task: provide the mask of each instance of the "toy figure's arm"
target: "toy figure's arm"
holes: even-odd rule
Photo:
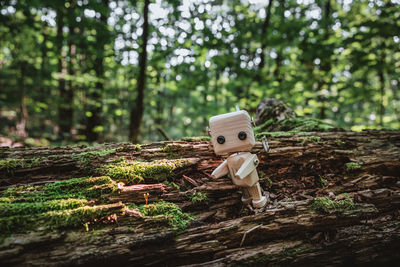
[[[229,171],[226,159],[221,165],[220,165],[212,172],[211,177],[215,178],[219,178],[227,174],[228,174]]]
[[[253,171],[255,170],[258,165],[259,162],[257,156],[254,154],[250,154],[250,155],[241,166],[235,175],[241,179],[245,178],[247,176]]]

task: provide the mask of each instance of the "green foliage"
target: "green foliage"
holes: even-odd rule
[[[194,203],[203,203],[201,202],[207,203],[209,200],[207,194],[200,192],[194,192],[192,196],[191,195],[190,200]]]
[[[168,179],[173,177],[173,170],[184,165],[189,164],[189,162],[185,160],[158,160],[150,162],[128,161],[123,161],[115,164],[111,164],[104,166],[103,170],[106,174],[112,178],[118,181],[123,181],[129,184],[138,184],[150,179],[159,181]]]
[[[328,184],[328,180],[323,178],[321,175],[318,175],[318,180],[320,184],[324,187]]]
[[[348,209],[353,209],[354,207],[354,203],[350,198],[348,194],[341,194],[336,197],[336,199],[340,199],[341,200],[331,200],[330,198],[326,197],[318,197],[314,199],[312,203],[312,207],[317,211],[323,212],[325,213],[338,212],[342,212]]]
[[[350,172],[353,171],[360,169],[362,167],[356,162],[349,162],[345,164],[346,168],[346,170]]]
[[[149,217],[166,219],[173,228],[175,230],[181,231],[184,230],[189,222],[194,219],[191,215],[183,212],[176,204],[162,201],[157,203],[145,205],[140,205],[139,210],[144,216]]]
[[[131,54],[132,46],[137,51],[143,51],[141,38],[136,38],[142,30],[143,5],[130,1],[118,2],[118,8],[124,12],[115,12],[116,5],[104,5],[95,1],[65,5],[65,1],[4,1],[0,17],[0,87],[0,134],[20,143],[32,145],[51,143],[55,144],[127,141],[129,124],[143,111],[141,134],[143,142],[164,140],[166,135],[173,139],[189,136],[204,135],[209,116],[234,110],[235,105],[248,110],[253,117],[261,98],[276,97],[289,104],[299,116],[318,118],[320,122],[310,121],[299,128],[296,120],[289,120],[278,126],[272,120],[259,129],[256,133],[276,131],[325,131],[337,127],[354,130],[391,128],[400,129],[400,98],[398,93],[400,52],[397,20],[400,7],[395,1],[348,1],[343,3],[334,1],[274,1],[271,7],[271,16],[264,16],[270,1],[217,1],[205,2],[165,1],[153,4],[167,19],[150,16],[147,66],[139,66],[136,52]],[[144,110],[131,111],[137,97],[138,74],[142,70],[147,70]],[[21,126],[26,119],[25,135]]]

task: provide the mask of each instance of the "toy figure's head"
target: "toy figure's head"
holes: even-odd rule
[[[245,151],[249,151],[254,146],[255,142],[254,134],[251,123],[251,119],[247,111],[241,110],[233,112],[214,116],[210,118],[209,123],[211,139],[215,154],[220,155],[235,152]]]

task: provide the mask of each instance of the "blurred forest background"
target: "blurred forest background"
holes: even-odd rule
[[[204,135],[209,116],[232,111],[238,105],[254,114],[257,104],[265,97],[276,97],[288,103],[298,115],[328,120],[346,129],[359,130],[370,128],[400,129],[400,0],[254,0],[210,1],[150,0],[0,0],[0,136],[30,145],[131,141],[136,142],[163,140],[160,128],[171,138]]]

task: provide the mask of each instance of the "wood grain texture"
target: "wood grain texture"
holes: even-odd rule
[[[142,146],[141,152],[136,152],[130,144],[106,145],[98,148],[70,147],[2,150],[1,158],[21,158],[26,159],[42,156],[59,155],[59,159],[50,159],[32,168],[23,168],[11,173],[1,171],[0,178],[3,188],[19,184],[46,183],[58,180],[87,175],[85,167],[70,155],[87,151],[116,148],[116,152],[104,157],[93,157],[88,165],[95,167],[122,156],[131,160],[151,160],[167,158],[168,154],[161,149],[167,144],[181,145],[175,147],[173,157],[190,159],[195,163],[174,171],[181,190],[161,184],[147,184],[122,187],[119,195],[110,196],[106,202],[113,203],[132,201],[143,204],[143,193],[150,192],[150,203],[162,200],[175,203],[185,212],[189,212],[197,217],[182,233],[175,232],[164,222],[128,215],[118,215],[118,224],[110,224],[96,230],[87,232],[83,229],[56,231],[37,231],[25,234],[12,234],[0,247],[0,262],[4,265],[26,266],[117,265],[128,266],[157,265],[233,266],[242,265],[248,266],[283,265],[325,265],[330,266],[364,264],[376,264],[395,265],[400,259],[400,131],[369,131],[359,132],[311,133],[270,138],[271,149],[269,154],[258,153],[259,163],[260,185],[269,192],[270,202],[265,210],[258,212],[242,205],[240,190],[226,177],[212,179],[209,174],[225,159],[214,154],[208,142],[161,142]],[[338,212],[320,213],[311,207],[316,197],[337,196],[341,193],[348,193],[355,204],[354,208]],[[202,192],[208,196],[208,202],[193,203],[189,198],[195,192]],[[352,162],[359,164],[360,168],[350,170],[346,164]],[[261,149],[261,144],[256,144],[253,153]]]

